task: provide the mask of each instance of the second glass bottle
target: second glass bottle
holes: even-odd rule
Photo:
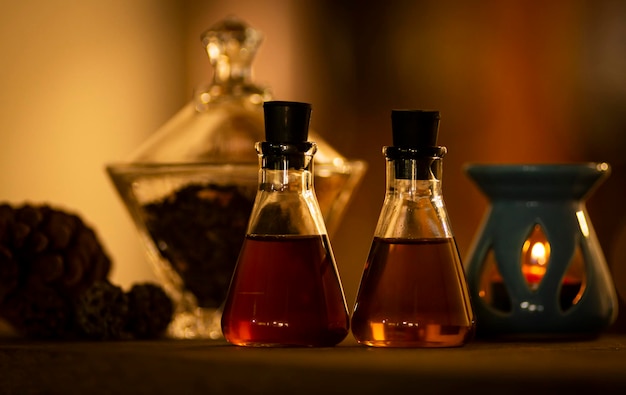
[[[393,110],[392,118],[393,146],[384,147],[383,152],[386,158],[386,194],[367,261],[361,280],[351,324],[355,339],[361,344],[377,347],[450,347],[463,345],[472,338],[475,328],[474,316],[459,254],[451,229],[444,203],[441,186],[442,159],[447,151],[445,147],[437,146],[439,115],[438,111]]]
[[[307,141],[311,108],[308,103],[272,101],[264,103],[266,141],[256,143],[260,161],[259,186],[243,244],[224,306],[222,328],[226,340],[233,344],[243,346],[294,346],[317,347],[334,346],[346,338],[349,328],[349,316],[341,283],[321,212],[315,195],[313,183],[313,159],[316,149],[315,143]]]

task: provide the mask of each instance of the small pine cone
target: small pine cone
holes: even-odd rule
[[[165,292],[159,285],[147,283],[135,284],[128,293],[129,305],[129,312],[128,329],[137,339],[145,339],[156,338],[162,336],[167,328],[172,318],[173,312],[173,304],[171,300]]]
[[[81,294],[77,298],[75,306],[75,314],[78,334],[93,340],[118,340],[131,338],[126,330],[129,305],[127,296],[121,288],[106,281],[99,281],[94,283]]]
[[[0,246],[0,307],[3,303],[4,299],[16,289],[18,285],[19,270],[17,262],[13,258],[12,254],[8,249],[1,245]]]
[[[2,306],[1,314],[19,333],[26,337],[36,339],[48,339],[52,340],[63,339],[70,335],[72,316],[71,308],[67,300],[54,289],[47,287],[34,287],[20,290],[7,299]]]

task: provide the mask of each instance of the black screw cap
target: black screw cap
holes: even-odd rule
[[[392,110],[392,128],[393,146],[401,148],[415,148],[433,147],[437,146],[438,131],[440,116],[439,111],[409,110]]]
[[[311,105],[308,103],[284,101],[269,101],[264,103],[264,109],[266,141],[273,143],[296,143],[307,142],[311,110]]]

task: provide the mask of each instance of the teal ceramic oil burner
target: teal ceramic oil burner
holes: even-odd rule
[[[465,267],[468,285],[477,315],[477,334],[481,336],[548,338],[573,337],[594,337],[612,324],[617,315],[617,297],[609,270],[585,207],[585,202],[591,193],[611,172],[607,163],[582,163],[578,164],[467,164],[464,170],[491,202],[474,240]]]

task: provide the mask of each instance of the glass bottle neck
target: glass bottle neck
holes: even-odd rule
[[[307,142],[293,144],[289,143],[280,143],[260,142],[256,144],[256,149],[259,156],[259,163],[260,167],[259,176],[259,191],[264,192],[294,192],[303,195],[304,198],[313,198],[313,160],[317,147],[315,143]]]
[[[428,195],[433,196],[441,196],[441,185],[443,168],[442,164],[445,151],[440,155],[424,156],[411,150],[407,150],[393,149],[396,147],[385,147],[384,151],[386,158],[386,186],[387,192],[400,193],[405,193],[418,196]]]
[[[385,198],[375,233],[376,237],[392,239],[423,239],[448,238],[453,236],[448,221],[441,189],[442,165],[442,158],[446,148],[438,147],[439,152],[431,152],[427,155],[416,150],[393,147],[385,147],[384,152],[386,159],[386,193]]]
[[[259,165],[262,170],[304,170],[312,172],[313,158],[317,150],[317,145],[312,142],[290,143],[256,142],[255,146],[259,159]]]
[[[263,142],[256,144],[260,164],[259,177],[259,186],[253,210],[251,214],[247,234],[252,235],[321,235],[326,234],[325,224],[313,189],[313,159],[316,148],[315,143],[285,144]]]

